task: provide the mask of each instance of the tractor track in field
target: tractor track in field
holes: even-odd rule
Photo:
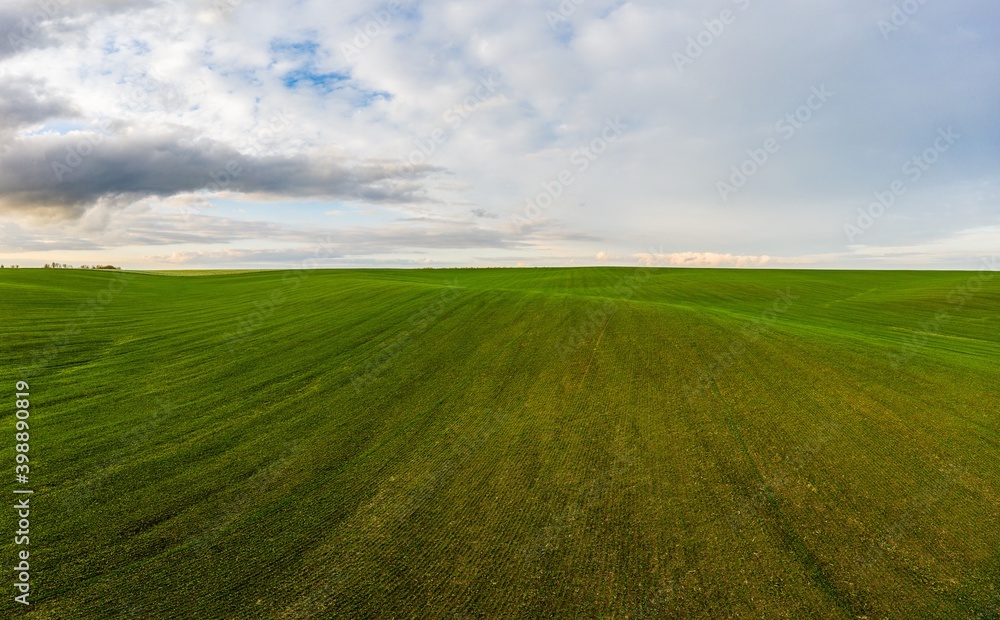
[[[739,443],[746,458],[760,485],[782,537],[790,548],[811,579],[829,599],[852,618],[867,616],[866,612],[855,608],[825,572],[822,564],[797,533],[786,515],[779,505],[771,487],[767,482],[749,449],[736,423],[731,405],[721,392],[703,351],[697,342],[692,342],[697,354],[709,377],[712,389],[722,404],[726,425],[735,440]]]
[[[317,478],[313,484],[303,487],[304,492],[320,486],[341,475],[353,465],[389,444],[418,422],[424,419],[474,378],[477,373],[470,373],[464,381],[455,385],[439,399],[379,442],[356,454],[349,458],[338,467],[329,473],[328,478]],[[198,536],[179,546],[118,569],[114,573],[125,573],[152,563],[157,560],[175,555],[202,544],[205,536]],[[285,504],[295,501],[294,496],[283,501],[275,502],[243,517],[238,524],[241,528],[262,518],[283,509]],[[514,343],[530,330],[530,326],[505,343],[496,354],[477,368],[481,369],[498,358]],[[229,529],[235,529],[235,522]]]
[[[604,334],[610,321],[610,317],[607,317],[600,333],[590,356],[588,362],[572,400],[575,401],[577,395],[580,391],[586,378],[597,351],[599,347]]]

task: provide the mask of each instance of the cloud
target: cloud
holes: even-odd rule
[[[209,265],[222,263],[227,265],[280,264],[303,263],[308,260],[317,260],[318,252],[305,249],[269,249],[265,250],[249,249],[227,249],[221,250],[180,251],[169,254],[150,257],[157,261],[177,265]],[[342,256],[323,252],[322,256],[324,261],[342,258]]]
[[[24,126],[36,124],[52,118],[74,118],[79,116],[79,111],[67,98],[49,92],[44,81],[29,77],[12,77],[0,82],[0,140],[3,134]]]
[[[386,161],[354,161],[342,156],[296,154],[288,156],[244,154],[230,146],[181,128],[167,132],[144,134],[127,130],[117,135],[104,131],[73,132],[63,135],[46,134],[17,139],[10,150],[0,156],[0,210],[9,213],[33,213],[55,218],[78,217],[99,203],[124,205],[149,197],[164,197],[201,190],[281,197],[352,200],[382,203],[405,203],[426,199],[417,180],[434,169],[429,166],[409,167]]]
[[[6,0],[0,10],[0,60],[36,49],[58,45],[61,39],[67,32],[78,31],[88,23],[107,15],[148,4],[140,0]]]
[[[975,265],[985,257],[997,257],[1000,246],[1000,224],[973,228],[942,236],[924,243],[893,246],[873,246],[859,245],[850,247],[850,256],[857,258],[862,258],[871,263],[881,266],[885,264],[894,264],[908,267],[934,265],[952,268],[969,268]]]
[[[80,221],[64,242],[179,244],[242,243],[239,224],[199,236],[185,224],[150,225],[134,238],[122,232],[142,202],[196,195],[233,214],[249,200],[256,217],[278,226],[246,233],[297,244],[285,220],[359,231],[357,251],[426,245],[432,259],[473,262],[482,243],[512,249],[503,255],[530,264],[604,261],[630,260],[634,252],[653,247],[713,249],[672,255],[680,264],[715,265],[799,265],[804,255],[832,265],[914,265],[930,254],[903,255],[897,249],[928,247],[961,231],[999,226],[1000,119],[994,108],[1000,94],[1000,4],[986,0],[927,4],[886,41],[876,22],[890,17],[891,8],[777,0],[769,3],[724,2],[738,18],[718,33],[704,32],[719,13],[694,0],[658,4],[647,0],[583,2],[555,26],[545,16],[559,4],[531,0],[403,3],[403,10],[376,21],[385,3],[374,1],[272,3],[248,0],[8,0],[0,6],[0,211],[57,248],[65,222]],[[901,177],[908,190],[863,238],[866,249],[851,248],[842,227]],[[938,130],[951,126],[963,138],[912,183],[901,167],[932,144]],[[775,124],[795,114],[821,84],[835,94],[790,136]],[[542,191],[552,192],[552,202],[519,231],[504,228]],[[600,154],[589,151],[608,119],[620,117],[629,128]],[[754,170],[738,192],[721,201],[716,183],[734,179],[734,167]],[[680,72],[673,57],[699,38],[709,41]],[[262,126],[273,110],[288,110],[288,124]],[[954,252],[973,252],[975,239],[954,236]],[[101,134],[88,119],[114,119]],[[74,167],[69,160],[81,147],[90,153]],[[412,157],[425,167],[409,170],[399,164]],[[780,147],[761,160],[768,139]],[[494,75],[495,89],[475,96]],[[321,215],[331,209],[345,212],[335,220]]]
[[[276,265],[293,268],[338,267],[369,267],[429,265],[436,262],[426,256],[406,259],[391,259],[349,256],[332,253],[326,248],[318,247],[309,249],[253,250],[185,251],[172,253],[168,255],[153,256],[148,258],[175,268],[181,266],[204,268],[208,266],[224,265],[229,268],[258,268]]]
[[[169,210],[162,211],[144,203],[122,208],[111,205],[97,205],[78,219],[55,221],[44,227],[28,226],[16,220],[0,220],[4,227],[2,249],[6,251],[27,252],[51,249],[108,249],[133,246],[147,247],[183,244],[207,245],[214,244],[226,244],[259,239],[294,242],[305,242],[313,236],[305,232],[287,228],[278,223],[263,221],[245,221],[178,211],[166,205]]]
[[[177,204],[192,204],[191,196],[180,196],[164,202],[154,200],[144,201],[123,208],[113,205],[97,205],[79,218],[57,221],[44,228],[27,226],[15,220],[0,219],[3,230],[1,249],[10,252],[28,252],[52,249],[87,249],[148,248],[170,246],[217,246],[197,256],[237,256],[224,254],[231,249],[265,258],[280,256],[279,251],[303,252],[318,244],[335,249],[337,255],[359,257],[404,252],[419,253],[456,249],[498,249],[517,250],[531,247],[526,241],[500,231],[484,228],[462,221],[374,226],[343,225],[334,227],[285,224],[264,219],[249,220],[178,209]]]
[[[647,253],[641,253],[633,255],[644,265],[665,265],[689,267],[762,267],[771,263],[774,259],[767,255],[755,256],[724,254],[709,252],[682,252],[665,254]]]

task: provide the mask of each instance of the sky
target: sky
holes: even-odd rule
[[[0,6],[0,264],[112,264],[132,269],[637,265],[756,268],[977,269],[1000,248],[1000,8],[994,0],[728,0],[659,2],[608,0],[355,1],[171,0],[5,0]]]

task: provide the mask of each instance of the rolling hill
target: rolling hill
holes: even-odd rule
[[[13,470],[15,382],[31,384],[32,604],[26,611],[7,596],[1,613],[32,618],[969,618],[1000,618],[1000,279],[993,273],[582,268],[145,273],[23,269],[0,271],[0,362],[8,397],[2,460]],[[4,557],[14,563],[15,510],[3,515]]]

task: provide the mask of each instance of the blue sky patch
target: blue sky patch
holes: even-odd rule
[[[325,92],[329,92],[335,89],[339,83],[346,81],[350,79],[350,75],[333,72],[329,73],[319,73],[307,68],[300,68],[287,73],[282,77],[282,81],[285,86],[290,89],[295,89],[302,85],[311,86],[315,87]]]

